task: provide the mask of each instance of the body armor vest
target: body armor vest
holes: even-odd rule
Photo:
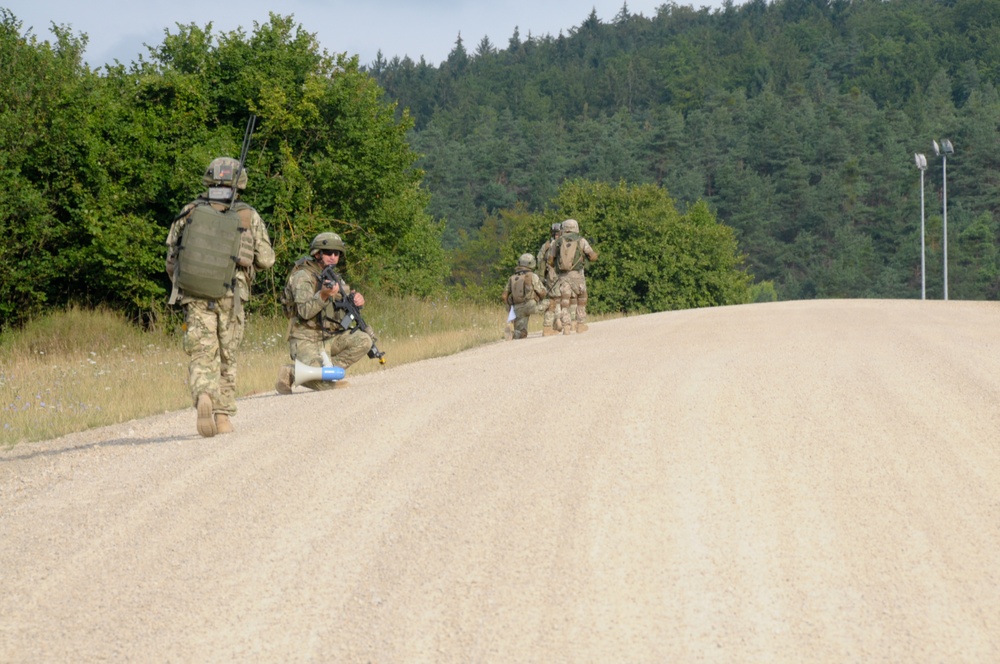
[[[189,214],[182,231],[177,254],[176,285],[185,295],[213,300],[223,298],[234,286],[237,267],[248,268],[253,264],[253,241],[250,225],[252,210],[246,203],[238,202],[230,209],[223,211],[224,205],[198,202]]]

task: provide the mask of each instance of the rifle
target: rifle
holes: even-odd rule
[[[353,293],[342,293],[342,298],[333,300],[334,308],[346,312],[340,324],[349,333],[354,333],[360,329],[372,336],[372,345],[367,354],[369,358],[379,360],[380,364],[385,364],[384,353],[377,348],[375,341],[374,330],[363,320],[359,308],[354,301]],[[332,266],[326,266],[322,272],[320,278],[321,284],[325,287],[329,287],[336,283],[342,283],[340,276]]]

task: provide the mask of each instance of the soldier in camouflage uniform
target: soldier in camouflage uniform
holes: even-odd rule
[[[266,227],[256,210],[238,199],[237,191],[245,189],[248,174],[235,158],[221,157],[211,161],[202,180],[208,190],[183,208],[172,224],[167,239],[166,270],[174,285],[169,303],[180,302],[185,312],[183,347],[189,356],[188,383],[197,413],[196,427],[199,434],[206,437],[234,431],[229,417],[236,413],[237,352],[243,337],[245,324],[244,304],[249,300],[257,270],[268,269],[274,264],[275,256]],[[199,206],[208,206],[221,213],[231,208],[239,217],[239,250],[233,277],[220,297],[211,299],[189,292],[179,286],[179,267],[182,272],[197,248],[191,244],[196,241],[184,233]]]
[[[514,340],[526,338],[528,334],[528,326],[531,315],[539,312],[538,301],[548,293],[538,276],[532,271],[535,267],[536,259],[530,254],[526,253],[520,256],[515,273],[508,280],[502,294],[504,304],[513,307],[515,317],[513,335]]]
[[[572,218],[562,222],[560,239],[549,250],[548,261],[556,269],[558,276],[556,289],[560,295],[560,312],[563,334],[567,335],[576,332],[582,333],[588,330],[586,323],[586,303],[588,298],[584,270],[587,261],[597,261],[598,255],[587,240],[579,234],[579,223]],[[575,300],[575,324],[571,317],[571,300]]]
[[[338,366],[345,370],[367,354],[376,341],[373,329],[345,329],[341,324],[346,313],[333,304],[345,297],[352,297],[355,305],[362,307],[365,302],[363,295],[353,290],[342,280],[322,283],[320,277],[325,267],[338,265],[345,252],[345,245],[339,235],[328,232],[317,235],[310,244],[309,255],[297,261],[288,278],[285,290],[284,303],[290,318],[289,331],[289,352],[291,359],[312,366]],[[294,363],[280,367],[275,389],[281,394],[291,394],[294,383]],[[313,380],[301,384],[314,391],[347,387],[345,380],[329,381]]]
[[[555,269],[548,262],[547,258],[549,250],[558,239],[561,229],[561,223],[556,222],[551,225],[550,232],[550,238],[541,246],[536,259],[540,277],[544,286],[547,290],[547,295],[539,302],[538,311],[543,314],[543,336],[555,335],[561,328],[561,321],[559,315],[560,296],[556,289],[557,277]]]

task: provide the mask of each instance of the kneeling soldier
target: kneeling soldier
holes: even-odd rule
[[[522,339],[528,337],[528,327],[530,315],[538,312],[538,301],[545,298],[547,292],[540,279],[533,271],[536,265],[536,260],[531,254],[525,253],[520,256],[515,273],[509,278],[502,295],[502,299],[505,305],[513,306],[515,316],[514,325],[513,339]]]
[[[288,278],[282,300],[286,315],[290,318],[288,339],[290,358],[311,366],[337,366],[345,370],[370,352],[375,342],[373,329],[351,329],[351,321],[344,320],[350,316],[342,307],[335,306],[344,298],[350,297],[358,308],[366,302],[361,294],[353,290],[341,279],[325,282],[320,278],[325,268],[336,266],[344,256],[345,246],[339,235],[329,232],[317,235],[310,244],[309,255],[297,261]],[[294,364],[281,366],[275,388],[280,394],[290,394],[294,383]],[[348,386],[345,380],[331,381],[311,380],[301,384],[309,389],[320,390]]]

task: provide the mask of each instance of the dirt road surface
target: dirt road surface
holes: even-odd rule
[[[267,394],[240,401],[235,433],[206,440],[196,436],[193,409],[0,451],[0,662],[1000,662],[1000,304],[972,302],[837,300],[765,304],[663,313],[594,324],[586,334],[509,342],[352,378],[348,389],[324,393]]]

